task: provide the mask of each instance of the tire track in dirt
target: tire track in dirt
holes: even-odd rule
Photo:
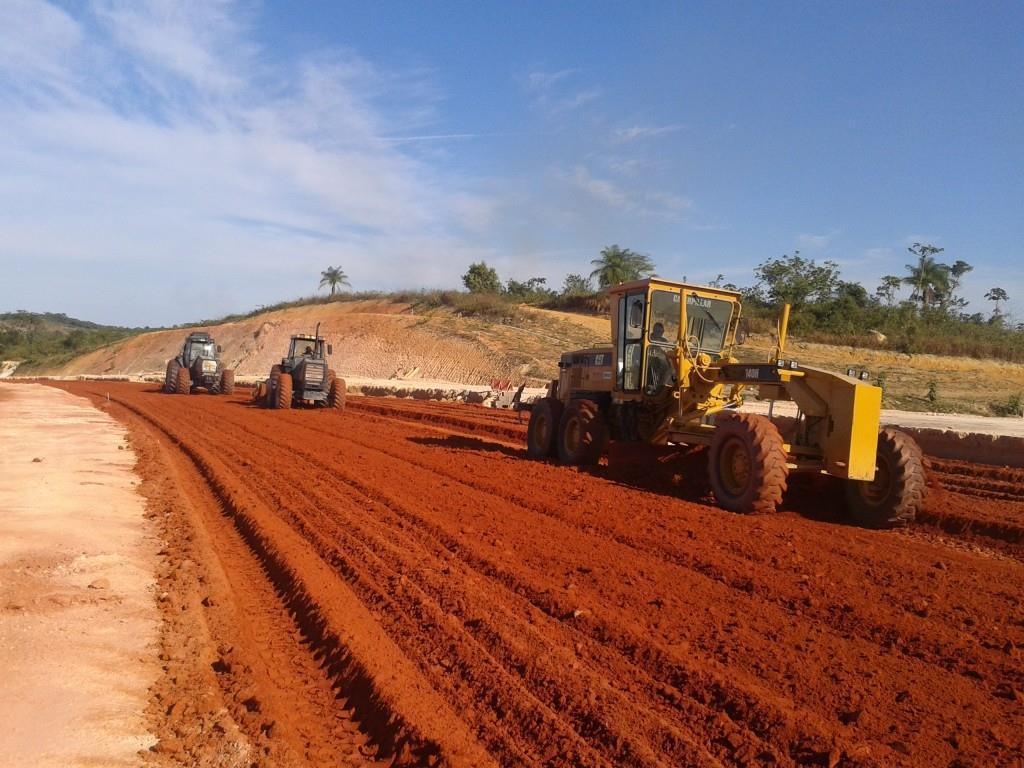
[[[210,437],[189,426],[191,419],[183,419],[184,429],[167,420],[164,400],[200,403],[196,398],[161,398],[141,405],[132,398],[107,395],[172,440],[198,470],[217,499],[218,506],[229,515],[250,552],[259,562],[310,646],[310,653],[327,672],[331,685],[347,694],[377,750],[395,766],[436,765],[443,756],[454,765],[492,765],[449,712],[409,669],[405,659],[391,651],[374,624],[366,624],[361,604],[353,604],[347,591],[330,590],[330,578],[321,560],[309,561],[294,544],[292,531],[281,527],[274,518],[224,466],[222,460],[199,446],[210,443]],[[415,724],[405,721],[399,710],[414,715]],[[318,601],[314,594],[324,594],[326,588],[331,599]],[[381,682],[400,680],[401,684],[381,687]],[[354,653],[350,645],[360,645],[362,653]],[[305,685],[291,695],[305,695]],[[423,728],[439,738],[424,736]]]
[[[282,417],[291,420],[302,419],[304,414],[293,414],[286,417],[282,415]],[[386,444],[390,442],[386,440],[383,442]],[[312,458],[311,456],[306,458]]]
[[[621,533],[610,527],[602,527],[602,532],[613,540],[636,551],[646,553],[703,574],[714,581],[723,583],[744,594],[754,594],[763,599],[776,603],[790,612],[816,616],[842,632],[854,632],[889,649],[894,648],[894,639],[906,634],[915,634],[916,628],[875,622],[850,611],[846,604],[838,612],[832,604],[829,611],[814,610],[820,606],[806,604],[806,593],[795,589],[779,594],[777,577],[769,591],[766,583],[755,583],[751,578],[750,563],[760,568],[767,563],[762,559],[743,552],[729,553],[728,568],[697,557],[694,552],[669,546],[659,542],[646,542],[628,534]],[[560,521],[568,520],[563,510],[509,491],[507,483],[487,481],[482,473],[463,477],[442,467],[433,466],[418,460],[414,454],[396,452],[392,449],[361,442],[360,444],[461,484],[484,492]],[[942,666],[953,669],[966,650],[963,645],[957,645],[950,648],[936,647],[931,653]],[[845,559],[863,562],[865,566],[877,564],[875,556],[869,561],[848,548],[841,549],[830,546],[830,551]],[[793,586],[800,587],[804,569],[798,565],[791,570]],[[892,606],[900,609],[908,607],[906,600],[897,600]],[[460,442],[458,445],[487,448],[487,444]],[[908,651],[915,658],[921,655],[920,648]],[[329,430],[307,427],[325,434],[332,434]],[[909,606],[910,613],[922,612],[915,606]],[[905,596],[905,590],[896,590],[897,596]],[[357,435],[349,435],[347,439],[359,441]],[[777,570],[781,564],[772,561],[771,566]],[[1018,673],[1014,667],[1008,674]],[[491,444],[492,449],[501,447]]]
[[[912,660],[916,657],[921,655],[920,650],[912,647],[907,651],[906,655],[908,660]],[[977,674],[976,670],[967,668],[962,671],[972,677]],[[1010,671],[1005,670],[1003,671],[1009,674],[1013,674],[1017,667],[1013,667]],[[891,638],[887,643],[887,651],[893,645]],[[947,659],[956,658],[955,657],[946,657]]]
[[[1012,724],[1020,719],[1018,647],[1024,643],[1020,564],[986,559],[898,536],[825,525],[791,516],[743,518],[576,470],[522,460],[509,447],[480,438],[495,426],[503,443],[519,425],[458,411],[409,417],[429,404],[352,410],[350,414],[261,412],[221,398],[165,398],[128,385],[100,385],[164,426],[212,468],[207,480],[236,506],[231,519],[259,524],[245,546],[298,557],[298,542],[330,570],[339,587],[321,588],[309,610],[322,612],[341,585],[353,595],[496,759],[504,764],[948,765],[957,759],[1002,765],[1021,757]],[[319,570],[303,555],[304,582]]]

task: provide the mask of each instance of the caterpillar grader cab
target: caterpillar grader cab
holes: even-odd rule
[[[742,317],[739,292],[652,278],[618,285],[609,290],[612,345],[562,354],[558,379],[549,382],[547,395],[532,404],[527,437],[528,454],[535,458],[555,458],[569,465],[596,464],[610,440],[623,443],[616,453],[632,444],[708,446],[709,483],[719,505],[736,512],[773,512],[780,504],[790,475],[797,473],[825,474],[845,480],[848,508],[861,523],[877,527],[911,521],[922,504],[925,485],[922,451],[908,435],[891,428],[880,429],[881,391],[851,369],[845,375],[803,365],[785,355],[789,308],[785,306],[779,321],[778,343],[768,362],[741,362],[732,354]],[[755,392],[758,399],[770,402],[767,415],[739,411],[745,396]],[[795,403],[796,416],[771,418],[777,401]]]
[[[269,408],[287,409],[294,406],[311,405],[342,409],[345,403],[346,384],[328,365],[327,356],[333,354],[332,346],[319,335],[319,323],[314,334],[299,334],[291,337],[287,356],[281,359],[281,363],[273,366],[269,378],[257,386],[253,396]]]
[[[219,355],[222,349],[207,332],[193,332],[185,339],[181,352],[167,363],[163,391],[172,394],[189,394],[199,389],[204,389],[213,394],[234,394],[234,371],[224,367]]]

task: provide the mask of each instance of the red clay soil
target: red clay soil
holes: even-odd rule
[[[131,427],[153,512],[163,516],[167,540],[163,580],[169,617],[185,614],[184,625],[165,631],[166,679],[154,689],[153,725],[167,738],[155,762],[222,765],[350,764],[540,766],[1021,766],[1024,762],[1024,564],[1021,560],[1024,477],[990,468],[936,461],[924,521],[903,532],[868,531],[844,524],[834,483],[797,483],[779,515],[739,517],[708,504],[699,452],[660,459],[655,473],[600,466],[589,472],[527,460],[520,443],[526,427],[513,415],[470,406],[352,398],[346,411],[265,411],[237,398],[162,395],[152,386],[77,381],[58,385],[92,398]]]

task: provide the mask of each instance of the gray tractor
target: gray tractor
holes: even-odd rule
[[[295,406],[310,405],[342,409],[345,403],[346,387],[344,379],[338,378],[333,370],[328,367],[327,356],[333,353],[332,345],[326,343],[320,335],[318,324],[314,335],[300,334],[291,337],[288,355],[282,359],[281,363],[273,366],[268,380],[258,385],[254,393],[255,399],[267,407],[285,409]]]
[[[187,337],[179,354],[167,363],[165,379],[163,391],[170,394],[189,394],[195,390],[202,388],[213,394],[234,394],[234,371],[224,367],[218,355],[222,350],[207,332],[193,332]]]

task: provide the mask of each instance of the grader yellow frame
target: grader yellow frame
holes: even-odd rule
[[[736,511],[774,511],[782,501],[789,474],[796,472],[824,473],[848,481],[847,497],[851,509],[863,522],[879,526],[912,520],[923,500],[924,472],[922,453],[910,437],[892,428],[880,429],[881,390],[858,377],[802,365],[785,355],[790,307],[784,307],[779,323],[777,347],[765,363],[740,362],[733,354],[742,309],[738,292],[652,278],[621,284],[609,290],[612,345],[562,354],[559,378],[549,383],[547,396],[533,404],[527,439],[528,453],[535,458],[557,457],[568,464],[596,464],[610,439],[630,443],[705,445],[709,446],[709,481],[720,505]],[[747,391],[756,386],[758,399],[772,403],[768,416],[739,411]],[[792,401],[797,407],[796,417],[771,418],[776,401]]]

